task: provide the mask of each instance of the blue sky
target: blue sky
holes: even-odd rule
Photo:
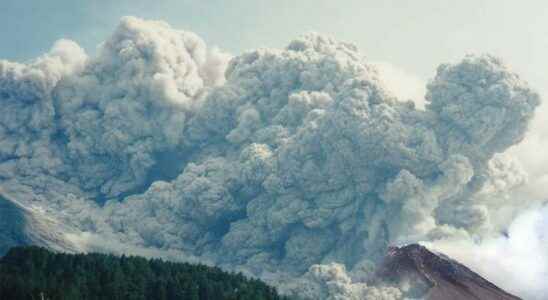
[[[3,0],[0,12],[0,58],[14,60],[27,60],[47,51],[56,39],[67,38],[75,40],[90,53],[94,52],[95,46],[107,37],[122,16],[133,15],[144,18],[165,20],[174,27],[196,32],[210,44],[215,44],[235,54],[245,50],[260,47],[282,47],[294,37],[312,30],[331,35],[341,40],[355,43],[371,61],[388,61],[425,79],[431,78],[438,63],[459,59],[466,53],[488,52],[501,56],[528,80],[537,85],[545,85],[544,74],[548,67],[548,60],[545,53],[548,48],[548,2],[531,0],[525,2],[508,0],[463,0],[459,1],[439,0],[408,1],[404,0],[373,1],[367,0],[343,0],[339,1],[319,0],[234,0],[230,1],[210,0],[164,0],[150,1],[140,0],[96,1],[50,0]]]

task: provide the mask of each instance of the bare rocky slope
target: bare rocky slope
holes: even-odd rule
[[[470,300],[474,299],[483,300],[512,300],[521,299],[506,292],[460,263],[442,254],[435,253],[420,245],[412,244],[406,246],[389,248],[387,255],[377,271],[377,277],[381,280],[411,287],[410,296],[428,300]]]
[[[77,251],[77,247],[66,238],[66,232],[69,230],[54,220],[46,217],[37,212],[23,206],[0,190],[0,256],[4,255],[9,249],[16,246],[33,245],[43,246],[49,249],[67,252],[73,252]]]

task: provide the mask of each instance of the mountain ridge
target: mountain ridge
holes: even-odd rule
[[[70,229],[53,219],[47,217],[23,205],[6,193],[0,187],[0,229],[0,256],[6,253],[11,248],[17,246],[37,245],[45,247],[52,250],[67,252],[78,252],[79,248],[66,237],[66,233],[71,231]]]
[[[411,294],[416,297],[422,297],[426,300],[469,300],[473,299],[482,300],[519,300],[522,299],[507,292],[481,276],[466,266],[443,254],[434,252],[419,244],[412,244],[400,247],[390,247],[385,257],[376,272],[376,279],[400,284],[408,284],[412,287]]]

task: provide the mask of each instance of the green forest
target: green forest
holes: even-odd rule
[[[287,299],[278,295],[275,289],[256,279],[251,279],[239,274],[225,272],[218,268],[184,263],[176,263],[155,259],[97,254],[75,254],[53,253],[42,247],[13,247],[0,261],[0,299],[56,299],[159,299],[220,300],[225,299],[264,300]]]

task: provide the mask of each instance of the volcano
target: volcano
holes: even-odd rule
[[[412,244],[402,247],[390,247],[383,261],[376,272],[376,279],[398,285],[405,289],[410,297],[429,300],[517,300],[522,298],[512,295],[482,277],[467,267],[443,254],[430,251],[426,247],[416,244]]]

